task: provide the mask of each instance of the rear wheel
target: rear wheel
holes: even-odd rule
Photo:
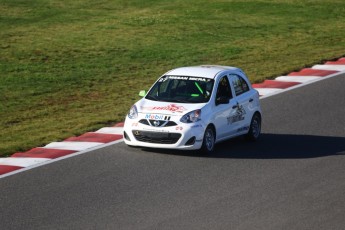
[[[207,153],[212,153],[214,151],[215,143],[215,133],[214,129],[210,126],[209,125],[206,129],[204,134],[202,148],[201,147],[202,152]]]
[[[256,141],[259,137],[261,133],[261,118],[259,114],[257,113],[255,113],[252,118],[249,130],[246,136],[246,139],[252,141]]]

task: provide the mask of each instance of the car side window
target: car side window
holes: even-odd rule
[[[217,90],[216,99],[218,102],[221,98],[223,100],[228,100],[232,98],[231,88],[229,82],[228,78],[227,76],[223,76],[219,82]]]
[[[238,96],[248,91],[249,91],[249,87],[247,83],[241,76],[235,75],[231,75],[231,82],[233,85],[235,92],[236,96]]]

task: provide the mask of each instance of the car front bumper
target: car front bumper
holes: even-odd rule
[[[126,118],[124,129],[124,141],[127,145],[134,146],[153,148],[169,149],[192,150],[196,150],[201,148],[205,129],[205,125],[200,121],[195,123],[185,124],[180,122],[177,126],[167,127],[155,127],[142,124],[135,120],[130,119]]]

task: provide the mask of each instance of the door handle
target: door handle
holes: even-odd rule
[[[251,98],[250,97],[249,102],[253,102],[254,99]]]
[[[237,104],[233,106],[232,105],[232,109],[240,108],[239,107],[239,103],[237,101]]]

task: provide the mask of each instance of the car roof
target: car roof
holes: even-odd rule
[[[186,76],[200,77],[211,78],[213,79],[217,74],[223,71],[229,70],[233,70],[235,72],[240,71],[238,72],[242,72],[242,70],[236,67],[227,66],[211,65],[203,65],[199,66],[183,67],[177,68],[167,72],[165,75],[169,75]]]

